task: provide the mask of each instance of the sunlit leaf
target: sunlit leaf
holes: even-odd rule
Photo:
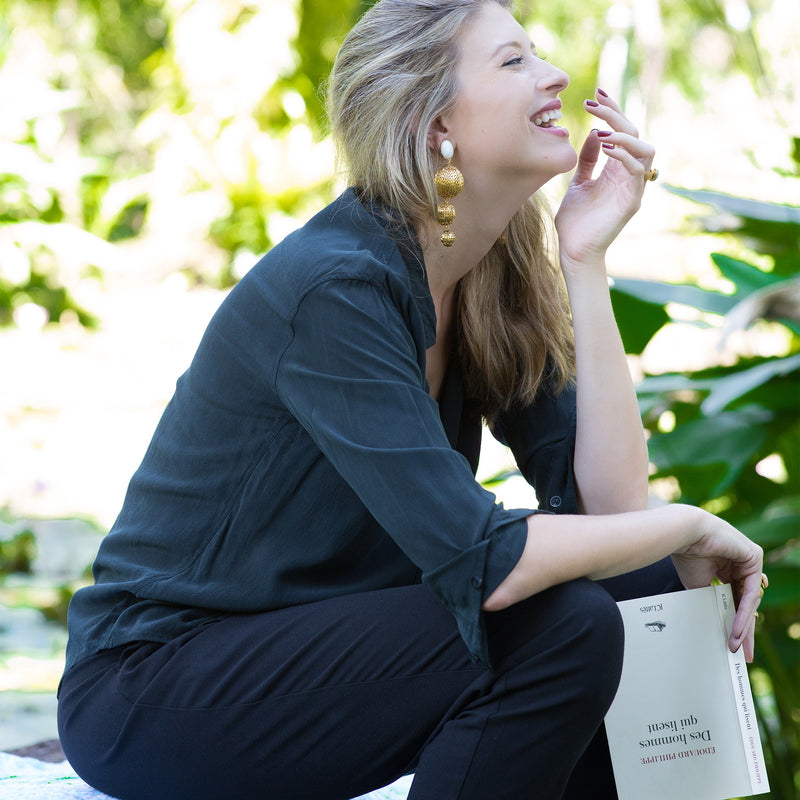
[[[781,204],[776,204],[753,200],[713,191],[705,190],[689,190],[669,185],[665,185],[666,190],[699,203],[711,205],[719,210],[738,216],[760,221],[786,223],[800,226],[800,207]]]
[[[707,468],[721,469],[719,476],[715,476],[708,497],[717,497],[728,488],[762,445],[767,435],[766,424],[774,418],[768,409],[749,406],[735,411],[724,412],[714,417],[693,420],[676,427],[672,432],[653,435],[648,444],[650,459],[662,473],[683,467],[695,470]]]
[[[748,263],[720,253],[712,253],[711,258],[723,274],[737,286],[737,299],[741,299],[741,296],[758,290],[768,285],[782,280],[782,276],[768,273]]]
[[[613,289],[648,303],[664,306],[668,303],[674,303],[693,307],[703,311],[724,315],[733,307],[736,301],[733,296],[702,289],[698,287],[682,284],[674,284],[663,282],[621,278],[614,280]]]
[[[626,352],[630,354],[640,354],[652,338],[670,319],[668,315],[661,304],[649,302],[633,295],[612,287],[611,294],[615,317],[619,326]]]
[[[787,375],[794,371],[800,370],[800,353],[790,357],[774,359],[714,380],[710,382],[710,393],[701,405],[701,411],[706,416],[716,415],[732,402],[747,393],[777,376]]]

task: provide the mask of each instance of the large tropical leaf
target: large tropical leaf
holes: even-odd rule
[[[699,203],[711,205],[718,210],[741,217],[759,221],[783,223],[800,226],[800,207],[781,204],[768,203],[730,195],[724,193],[706,190],[689,190],[669,185],[665,185],[666,190]]]
[[[693,503],[719,496],[732,486],[743,469],[763,445],[767,435],[767,424],[773,420],[772,411],[756,406],[749,406],[731,411],[727,411],[710,418],[696,418],[678,426],[669,433],[655,434],[648,443],[650,460],[655,464],[660,474],[675,474],[679,479],[682,491]],[[689,479],[681,481],[681,472]]]
[[[778,275],[764,271],[748,263],[720,253],[712,253],[711,258],[723,274],[737,286],[737,302],[744,295],[749,294],[773,283],[783,281],[783,276]]]
[[[710,393],[701,404],[701,411],[706,416],[716,415],[732,402],[758,387],[766,383],[775,377],[787,375],[792,372],[800,370],[800,353],[782,358],[772,359],[747,369],[740,370],[705,383],[710,383]]]
[[[737,299],[733,296],[684,284],[674,284],[663,282],[623,278],[618,278],[613,281],[612,291],[626,294],[653,305],[665,305],[669,303],[675,303],[696,308],[703,311],[724,315],[735,305]]]
[[[652,302],[627,292],[618,290],[612,285],[611,296],[615,317],[621,333],[626,353],[640,355],[651,339],[670,319],[662,304],[657,302]]]

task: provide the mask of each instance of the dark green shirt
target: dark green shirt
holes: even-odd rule
[[[517,562],[525,545],[527,509],[506,510],[474,480],[481,437],[480,418],[462,394],[458,365],[453,358],[439,405],[429,394],[425,376],[426,351],[435,341],[435,312],[416,239],[362,206],[353,190],[349,191],[269,252],[229,294],[209,324],[190,367],[180,379],[141,464],[132,479],[120,515],[102,544],[93,567],[95,584],[76,592],[69,610],[68,666],[97,651],[133,641],[167,641],[197,624],[227,615],[275,609],[340,595],[421,582],[427,584],[453,614],[474,658],[490,663],[481,605]],[[577,512],[572,472],[575,404],[572,390],[554,398],[544,391],[535,405],[500,418],[496,433],[511,446],[543,509]]]

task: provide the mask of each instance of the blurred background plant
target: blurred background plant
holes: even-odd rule
[[[57,622],[118,505],[151,431],[206,322],[223,295],[263,253],[330,200],[341,187],[325,125],[322,88],[342,36],[371,2],[363,0],[0,0],[0,360],[4,389],[0,396],[0,612],[33,605]],[[517,8],[540,52],[570,72],[571,86],[564,94],[565,123],[578,143],[591,124],[581,105],[599,84],[619,100],[658,148],[661,175],[692,189],[669,195],[657,184],[613,251],[614,297],[639,387],[643,418],[650,433],[654,496],[700,503],[742,526],[768,549],[772,585],[765,602],[754,681],[764,711],[774,798],[794,798],[798,789],[797,739],[798,547],[797,321],[790,311],[797,273],[797,211],[778,203],[798,203],[797,160],[800,113],[800,11],[796,0],[572,0],[545,4],[522,0]],[[4,617],[0,619],[0,689],[18,685],[9,665],[21,649],[19,630]],[[63,654],[63,628],[52,628],[51,672],[40,683],[52,692]],[[502,453],[482,467],[483,476],[506,472]],[[697,219],[694,200],[712,204],[713,215]],[[495,487],[501,495],[517,485],[513,476]],[[771,204],[737,200],[743,194]],[[65,542],[71,554],[54,555]]]
[[[770,586],[764,597],[757,629],[756,661],[750,669],[773,797],[788,800],[797,796],[797,767],[800,762],[800,542],[800,216],[800,208],[764,203],[713,192],[670,188],[674,192],[713,208],[712,214],[695,218],[700,229],[732,240],[734,255],[715,252],[710,256],[725,281],[726,292],[691,285],[629,279],[615,279],[611,295],[627,352],[639,356],[665,326],[692,326],[718,336],[715,362],[700,369],[646,374],[637,387],[641,413],[648,433],[653,484],[665,499],[699,505],[731,522],[763,547]]]

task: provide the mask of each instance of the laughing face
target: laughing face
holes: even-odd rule
[[[455,107],[441,118],[448,139],[456,145],[455,162],[468,178],[472,187],[489,189],[493,186],[519,186],[523,194],[530,195],[555,175],[571,170],[576,164],[576,154],[569,142],[568,130],[559,126],[561,102],[557,95],[570,83],[566,73],[539,58],[525,31],[503,7],[488,1],[462,35],[457,73],[460,89]]]

